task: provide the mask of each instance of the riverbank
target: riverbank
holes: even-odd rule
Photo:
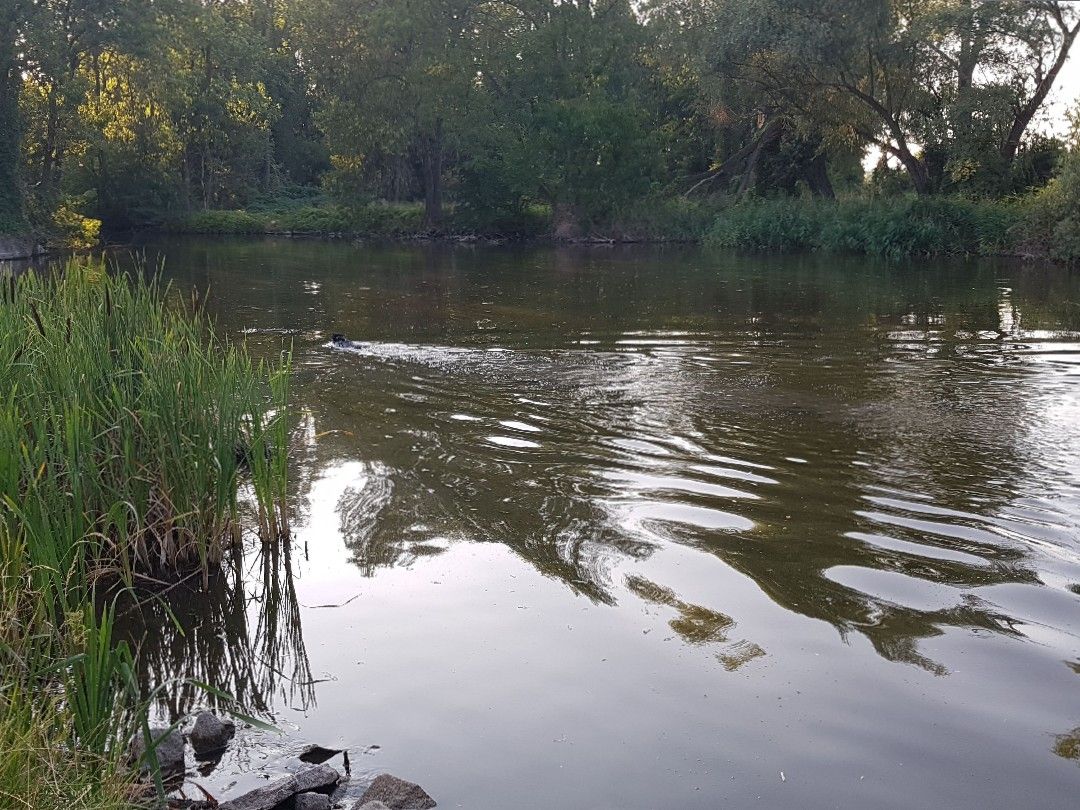
[[[214,210],[195,213],[170,223],[166,229],[177,234],[208,235],[270,235],[364,240],[511,241],[582,243],[692,243],[750,253],[819,253],[874,256],[894,260],[913,257],[1008,256],[1030,259],[1049,259],[1068,264],[1080,260],[1080,249],[1061,237],[1061,222],[1075,215],[1064,205],[1060,213],[1047,212],[1046,194],[1024,198],[997,200],[972,200],[955,197],[852,198],[841,200],[806,198],[749,199],[734,203],[665,199],[629,206],[604,222],[579,224],[572,229],[555,229],[550,209],[539,205],[512,218],[482,219],[465,212],[449,211],[440,227],[425,226],[421,205],[380,203],[354,207],[324,204],[265,210]]]

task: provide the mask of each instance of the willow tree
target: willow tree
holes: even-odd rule
[[[931,193],[947,176],[955,181],[983,170],[1005,182],[1030,126],[1052,89],[1080,29],[1080,12],[1069,3],[1052,0],[994,0],[711,0],[711,60],[716,72],[742,84],[768,104],[765,113],[796,115],[830,131],[850,134],[894,157],[907,171],[918,194]]]

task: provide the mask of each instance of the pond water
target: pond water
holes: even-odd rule
[[[446,808],[1075,807],[1080,790],[1080,279],[1058,270],[989,263],[882,265],[854,259],[733,257],[686,249],[365,246],[298,240],[183,240],[151,242],[142,248],[178,287],[205,289],[221,332],[267,354],[291,343],[295,362],[294,532],[291,547],[237,557],[238,578],[174,606],[187,635],[160,621],[146,641],[147,678],[196,675],[232,691],[287,734],[247,733],[202,784],[222,799],[256,783],[265,764],[309,742],[350,750],[354,776],[386,770],[419,783]],[[334,331],[358,342],[345,351],[330,344]],[[195,697],[178,692],[169,710],[182,712]]]

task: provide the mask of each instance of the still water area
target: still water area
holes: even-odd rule
[[[285,733],[245,732],[200,783],[221,800],[258,785],[267,765],[309,743],[350,750],[353,776],[387,771],[420,784],[446,808],[657,810],[705,808],[1076,807],[1080,799],[1080,277],[1059,269],[990,262],[891,265],[837,257],[740,257],[686,248],[373,246],[298,240],[183,239],[151,241],[139,247],[176,288],[203,292],[220,333],[267,357],[293,347],[295,418],[290,479],[294,536],[287,547],[240,552],[207,593],[169,596],[183,634],[163,615],[146,612],[142,664],[148,685],[191,676],[229,691]],[[161,710],[174,716],[201,705],[197,689],[167,689]],[[333,332],[356,342],[336,348]]]

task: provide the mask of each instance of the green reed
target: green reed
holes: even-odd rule
[[[244,349],[216,338],[197,298],[186,300],[145,273],[109,274],[100,261],[74,260],[48,274],[0,275],[0,747],[29,745],[20,764],[31,776],[20,782],[0,764],[0,805],[39,806],[34,784],[51,782],[55,796],[98,796],[102,808],[123,801],[123,791],[103,784],[110,779],[128,789],[123,763],[128,738],[145,723],[150,700],[140,696],[133,653],[114,638],[114,608],[101,608],[101,594],[109,590],[141,591],[195,575],[203,582],[247,530],[274,544],[287,536],[288,353],[274,363],[252,361]]]
[[[100,263],[73,260],[61,273],[5,278],[0,295],[0,520],[24,537],[32,568],[54,581],[37,583],[60,595],[107,575],[130,586],[144,580],[170,581],[193,571],[208,572],[243,529],[238,488],[249,480],[255,492],[258,530],[274,540],[285,533],[287,355],[277,364],[254,363],[243,349],[216,340],[196,299],[183,304],[154,278],[108,274]]]

